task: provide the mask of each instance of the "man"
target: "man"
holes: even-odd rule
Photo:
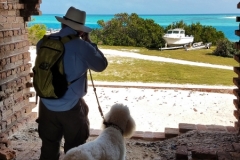
[[[62,37],[74,34],[80,37],[65,43],[65,51],[63,60],[64,62],[64,68],[68,82],[75,81],[68,88],[64,96],[58,99],[49,99],[41,98],[39,105],[39,116],[37,120],[39,137],[41,138],[42,142],[40,160],[58,160],[60,155],[60,143],[63,136],[65,140],[64,147],[65,154],[70,149],[85,143],[89,135],[88,107],[83,99],[87,92],[87,78],[86,74],[88,69],[98,72],[105,70],[108,64],[107,60],[104,56],[102,52],[98,49],[96,44],[92,43],[89,37],[90,28],[84,26],[86,17],[86,12],[72,7],[70,7],[63,18],[55,16],[56,18],[62,25],[62,29],[57,33],[50,34],[53,36],[58,36]],[[41,46],[42,40],[40,40],[37,45],[37,50]]]

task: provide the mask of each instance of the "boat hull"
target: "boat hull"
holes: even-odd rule
[[[174,37],[168,37],[164,36],[163,38],[166,42],[168,46],[176,46],[188,44],[192,43],[194,39],[194,37],[182,37],[178,38]]]

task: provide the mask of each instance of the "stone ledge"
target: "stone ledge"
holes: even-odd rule
[[[181,123],[179,124],[179,128],[165,128],[165,132],[154,132],[146,131],[148,132],[140,131],[135,131],[135,132],[131,138],[134,139],[140,139],[150,141],[165,140],[171,138],[177,137],[177,136],[192,130],[205,131],[216,132],[224,132],[234,134],[234,133],[237,134],[238,132],[238,131],[235,127],[231,126],[212,125],[195,124]],[[99,129],[90,129],[90,136],[97,136],[101,134],[101,130]]]

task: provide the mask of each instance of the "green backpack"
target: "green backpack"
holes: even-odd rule
[[[63,57],[65,50],[64,44],[75,38],[80,38],[76,35],[70,35],[63,37],[49,36],[45,35],[43,38],[43,41],[37,53],[37,56],[35,61],[35,65],[33,68],[33,85],[35,89],[37,96],[44,98],[51,98],[55,99],[59,98],[63,96],[67,90],[69,85],[75,81],[77,80],[77,79],[71,82],[68,82],[64,71],[63,61]]]

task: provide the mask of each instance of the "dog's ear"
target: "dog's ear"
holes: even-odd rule
[[[129,121],[128,119],[125,130],[122,132],[124,132],[123,135],[124,137],[129,138],[133,135],[134,132],[136,127],[134,119],[131,117],[129,117]]]

